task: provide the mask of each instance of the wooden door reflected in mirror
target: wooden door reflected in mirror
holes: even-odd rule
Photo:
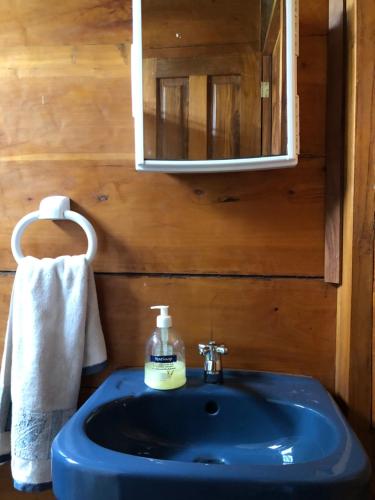
[[[285,0],[142,0],[143,127],[144,155],[145,160],[219,160],[287,155],[287,149]]]

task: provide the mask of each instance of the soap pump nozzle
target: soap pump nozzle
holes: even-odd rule
[[[160,313],[157,317],[157,321],[156,321],[158,329],[159,328],[170,328],[172,325],[172,317],[168,314],[169,310],[169,306],[165,305],[160,305],[156,306],[151,306],[150,310],[151,309],[159,309]]]

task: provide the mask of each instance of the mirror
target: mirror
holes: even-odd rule
[[[298,134],[296,83],[297,0],[133,0],[132,88],[136,143],[136,167],[140,170],[175,172],[200,172],[278,168],[297,164]]]

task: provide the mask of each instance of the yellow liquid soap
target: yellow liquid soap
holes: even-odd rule
[[[150,361],[145,364],[145,384],[151,388],[163,390],[176,389],[186,384],[186,368],[185,363],[181,361],[177,361],[169,363],[159,363]]]

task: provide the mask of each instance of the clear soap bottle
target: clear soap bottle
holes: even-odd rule
[[[159,309],[161,313],[157,316],[156,325],[157,327],[146,344],[145,363],[145,376],[144,381],[147,386],[154,389],[164,390],[175,389],[183,386],[186,382],[185,348],[182,339],[172,330],[172,319],[168,312],[169,306],[152,306],[151,309]]]

